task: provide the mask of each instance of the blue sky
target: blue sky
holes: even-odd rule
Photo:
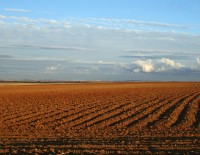
[[[54,0],[43,1],[39,0],[0,0],[0,80],[22,80],[26,79],[35,80],[141,80],[166,81],[170,80],[191,81],[200,80],[200,21],[199,17],[200,11],[200,0],[100,0],[75,0],[71,1],[63,0],[58,1]]]

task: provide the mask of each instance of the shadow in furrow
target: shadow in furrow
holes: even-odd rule
[[[196,120],[193,124],[193,125],[191,126],[195,128],[199,126],[200,122],[200,101],[198,104],[198,110],[196,116]]]
[[[165,103],[154,109],[150,112],[141,117],[134,121],[128,124],[127,127],[130,127],[138,123],[139,122],[140,122],[148,117],[148,116],[152,115],[166,105],[169,104],[169,101],[172,101],[176,98],[174,97],[171,99],[166,103]],[[160,103],[166,101],[165,99],[164,99],[159,102]]]
[[[119,116],[126,112],[133,110],[136,108],[148,103],[149,102],[143,102],[143,103],[136,105],[131,108],[124,111],[122,111],[111,116],[102,118],[102,119],[91,124],[86,127],[92,127],[90,126],[96,125],[103,122],[108,120]],[[153,101],[157,99],[155,99],[150,100]]]
[[[90,118],[90,119],[84,121],[80,123],[73,126],[74,127],[76,127],[84,124],[92,121],[106,114],[114,111],[120,109],[125,106],[127,106],[131,104],[131,102],[128,102],[128,103],[121,105],[113,109],[109,110],[104,113],[102,113]]]
[[[158,119],[148,123],[147,126],[148,127],[153,126],[159,122],[161,122],[161,121],[166,119],[166,118],[170,116],[170,115],[174,110],[175,108],[179,106],[182,102],[190,96],[192,95],[189,95],[179,100],[172,106],[168,108],[166,109],[168,110],[164,110],[166,111],[162,113],[158,118]]]
[[[133,110],[136,108],[140,107],[141,106],[148,103],[149,102],[143,102],[143,103],[136,105],[131,108],[124,111],[122,111],[111,116],[104,118],[89,125],[86,127],[92,127],[90,126],[96,125],[103,122],[113,118],[115,118],[121,115],[126,112]],[[158,99],[152,99],[151,102],[155,101],[156,100]]]
[[[175,122],[169,127],[173,127],[178,125],[182,123],[186,117],[187,112],[191,103],[197,98],[199,97],[199,94],[197,95],[192,99],[189,101],[188,102],[185,106],[184,108],[179,115],[176,121],[177,122]]]
[[[123,119],[117,121],[113,123],[109,124],[109,126],[114,126],[120,123],[124,122],[124,121],[136,116],[141,113],[143,112],[150,107],[155,105],[165,100],[166,99],[161,99],[163,100],[158,101],[151,105],[147,106],[147,107],[142,109],[135,113]],[[147,115],[143,116],[146,117],[146,116]],[[139,121],[139,120],[138,119],[138,121]]]
[[[158,110],[160,109],[168,103],[165,104],[160,106],[156,108],[149,113],[132,122],[127,125],[127,127],[130,127],[134,125],[148,117],[148,116],[153,114]],[[161,101],[159,102],[161,102],[165,101],[163,100]]]

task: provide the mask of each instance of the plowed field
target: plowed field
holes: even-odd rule
[[[45,153],[60,154],[81,154],[153,154],[200,154],[200,83],[196,82],[162,83],[91,83],[69,84],[61,84],[7,85],[0,85],[0,153],[4,154],[41,154]]]

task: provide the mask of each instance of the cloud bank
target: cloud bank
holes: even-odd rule
[[[189,28],[186,26],[167,23],[151,22],[122,19],[84,18],[63,18],[62,20],[52,19],[36,19],[25,17],[21,17],[0,15],[0,72],[0,78],[13,77],[20,79],[22,75],[32,78],[33,77],[40,79],[46,79],[47,75],[53,79],[72,80],[76,77],[78,81],[86,79],[91,80],[100,79],[109,80],[143,79],[147,78],[158,79],[163,75],[170,74],[171,77],[163,76],[167,79],[179,78],[182,74],[188,74],[184,78],[193,79],[198,79],[200,70],[200,50],[200,36],[184,32]]]
[[[138,60],[129,64],[123,65],[124,70],[126,70],[133,73],[137,73],[141,72],[146,73],[175,73],[173,74],[186,73],[195,72],[199,71],[197,66],[186,66],[178,62],[175,62],[175,61],[168,58],[160,58],[162,59],[150,60],[152,59],[142,60]]]

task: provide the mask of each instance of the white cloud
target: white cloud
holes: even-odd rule
[[[44,70],[49,71],[55,71],[59,68],[56,66],[49,66],[51,67],[46,67],[46,69]]]
[[[60,73],[60,69],[64,72],[61,67],[53,64],[65,64],[65,71],[75,72],[78,67],[79,72],[83,71],[89,73],[98,73],[102,74],[107,73],[119,73],[127,70],[132,73],[155,73],[172,72],[177,73],[195,70],[186,65],[188,60],[194,60],[195,65],[200,64],[199,54],[200,44],[200,36],[187,33],[183,33],[170,31],[173,26],[164,25],[152,22],[131,21],[114,19],[69,19],[65,20],[45,19],[35,19],[24,17],[13,17],[0,15],[0,18],[3,23],[0,22],[0,54],[7,53],[7,55],[16,55],[18,61],[27,59],[40,60],[41,65],[37,69],[43,68],[42,73]],[[158,26],[168,28],[163,31],[155,27],[160,27]],[[128,55],[130,59],[119,57],[122,55]],[[46,64],[47,60],[53,60],[51,64]],[[130,24],[134,25],[133,27],[129,27]],[[147,27],[145,28],[141,30],[140,27]],[[153,25],[155,29],[151,31]],[[84,61],[90,63],[82,63]],[[88,52],[81,52],[83,51],[90,51]],[[132,63],[126,61],[133,61]],[[185,57],[182,57],[184,53]],[[70,60],[67,62],[64,60]],[[82,62],[78,62],[80,59]]]
[[[122,68],[124,68],[124,70],[127,70],[134,73],[144,72],[145,73],[151,73],[155,72],[157,73],[168,72],[172,72],[176,71],[178,74],[178,72],[182,72],[187,70],[187,71],[191,70],[189,71],[195,70],[191,68],[193,67],[186,67],[180,63],[176,62],[175,61],[168,58],[163,58],[161,59],[150,60],[152,59],[145,60],[138,60],[132,63],[124,65],[122,65]]]
[[[24,23],[27,24],[36,24],[37,22],[38,21],[30,18],[24,17],[7,16],[6,18],[14,20],[16,23],[19,22],[18,24],[23,25]]]
[[[67,20],[71,21],[73,23],[79,23],[91,25],[95,26],[106,27],[121,27],[121,28],[125,26],[129,26],[150,27],[154,27],[171,28],[184,29],[188,27],[184,25],[178,25],[174,24],[166,23],[147,21],[132,20],[128,19],[118,19],[100,18],[67,18]]]
[[[95,64],[108,65],[113,65],[118,63],[114,62],[108,62],[100,60],[101,61],[99,61]]]
[[[200,65],[200,58],[197,58],[197,64]]]
[[[53,19],[38,19],[40,20],[36,20],[39,22],[48,24],[52,25],[57,24],[61,23],[60,22]]]
[[[140,71],[148,73],[153,72],[154,72],[154,67],[151,60],[141,61],[143,60],[136,60],[138,61],[134,62],[138,67],[139,65],[139,68],[134,69],[134,72],[139,72]]]
[[[15,12],[22,13],[31,12],[31,10],[22,9],[10,8],[4,8],[5,11]]]
[[[171,52],[172,54],[176,52],[188,52],[192,53],[199,52],[199,47],[200,37],[198,36],[182,33],[178,33],[170,31],[166,32],[159,31],[155,31],[137,30],[137,28],[131,29],[127,28],[127,25],[122,26],[124,27],[116,26],[120,29],[115,29],[116,24],[112,24],[115,22],[122,22],[117,19],[87,19],[88,21],[97,20],[103,21],[112,25],[103,25],[103,28],[97,24],[88,23],[89,27],[84,25],[86,19],[80,19],[79,22],[75,22],[75,20],[66,20],[42,19],[35,19],[24,17],[2,16],[3,17],[2,21],[5,23],[0,24],[0,28],[1,30],[0,34],[2,39],[2,43],[0,43],[4,46],[7,44],[31,45],[36,46],[50,47],[49,50],[52,47],[60,47],[64,49],[66,47],[81,47],[77,50],[87,49],[99,49],[99,51],[116,51],[127,52],[123,49],[128,49],[134,52],[136,48],[140,54],[143,49],[150,49],[149,53],[158,53],[162,50],[166,51],[166,53]]]
[[[62,68],[60,64],[59,64],[55,66],[48,66],[44,69],[44,73],[54,73],[60,70],[62,70]]]
[[[167,58],[162,58],[160,61],[170,67],[176,69],[178,69],[185,66],[181,65],[183,64],[177,63],[174,61]]]
[[[163,27],[178,28],[187,28],[187,26],[179,25],[171,24],[167,23],[155,22],[148,22],[144,21],[130,20],[123,20],[121,21],[129,24],[137,25],[152,26]]]
[[[5,19],[6,17],[7,16],[0,15],[0,19]]]
[[[11,19],[18,21],[27,22],[27,23],[31,21],[32,22],[47,24],[47,25],[58,24],[68,27],[70,22],[70,25],[76,26],[95,27],[100,30],[109,29],[119,29],[136,30],[134,29],[141,30],[148,30],[152,31],[152,28],[155,28],[162,31],[164,27],[164,29],[173,31],[175,29],[183,29],[183,30],[187,28],[187,26],[183,25],[179,25],[167,23],[154,22],[150,21],[143,21],[124,19],[115,19],[95,18],[66,18],[65,20],[45,19],[43,18],[33,19],[25,17],[6,16],[0,15],[0,18],[4,18]],[[3,9],[7,11],[24,12],[31,12],[31,10],[20,9],[8,8]],[[163,39],[172,40],[172,42],[174,38],[166,36],[165,38],[161,37],[157,37],[157,39]],[[65,24],[68,23],[67,25]]]

